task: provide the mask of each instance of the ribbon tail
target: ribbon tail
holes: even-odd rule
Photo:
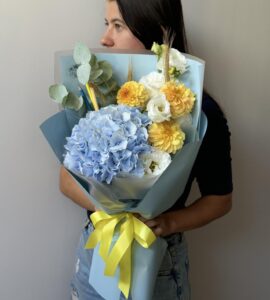
[[[129,295],[131,284],[131,270],[132,266],[131,257],[131,245],[130,245],[122,259],[119,265],[120,267],[120,278],[118,287],[122,292],[124,295],[127,300]]]
[[[104,274],[108,276],[113,276],[115,272],[117,267],[128,249],[130,248],[134,238],[133,225],[132,219],[129,218],[121,227],[121,233],[118,239],[110,253],[106,259],[105,263],[106,265]]]
[[[101,238],[102,232],[100,229],[95,229],[90,235],[85,245],[85,249],[91,249],[95,248],[98,243],[99,242]]]
[[[102,257],[104,261],[108,255],[112,241],[115,229],[116,226],[121,219],[121,217],[119,217],[109,221],[103,228],[102,230],[102,234],[101,238],[100,245],[99,253],[101,257]]]
[[[156,237],[152,230],[142,222],[138,219],[135,217],[133,217],[134,228],[135,238],[136,240],[141,246],[145,248],[149,248],[156,239]]]

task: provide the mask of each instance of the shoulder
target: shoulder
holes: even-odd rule
[[[231,148],[230,143],[230,133],[225,115],[219,105],[212,97],[205,93],[203,94],[202,109],[206,115],[208,120],[208,127],[197,157],[195,165],[195,176],[199,185],[202,195],[224,195],[230,193],[232,189],[231,157],[230,152]]]
[[[229,128],[228,127],[228,123],[223,111],[222,110],[218,103],[208,94],[204,92],[203,95],[202,105],[202,109],[206,116],[207,116],[208,122],[208,126],[206,136],[214,134],[215,135],[216,134],[220,137],[224,135],[228,135],[230,136]]]
[[[210,95],[205,92],[203,94],[202,105],[202,109],[206,115],[208,117],[212,118],[216,118],[221,117],[219,118],[224,118],[224,114],[221,109],[219,105]]]

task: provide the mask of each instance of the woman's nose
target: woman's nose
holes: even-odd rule
[[[110,32],[109,27],[105,32],[100,42],[102,46],[108,47],[112,47],[114,46],[114,42]]]

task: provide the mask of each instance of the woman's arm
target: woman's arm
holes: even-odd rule
[[[189,206],[183,209],[172,211],[166,212],[155,218],[144,222],[148,225],[154,232],[157,236],[166,236],[178,232],[182,232],[200,227],[207,224],[216,219],[224,215],[230,211],[232,206],[232,194],[222,195],[223,196],[213,195],[205,196],[199,199]]]
[[[59,185],[61,192],[75,203],[83,208],[84,208],[90,211],[96,211],[95,206],[91,203],[89,199],[84,193],[74,180],[67,170],[62,166],[61,165],[59,181]]]
[[[178,232],[182,232],[200,227],[207,224],[229,212],[232,206],[232,178],[230,148],[230,132],[228,127],[226,118],[218,105],[211,97],[204,93],[202,105],[208,120],[208,127],[193,168],[195,178],[196,178],[201,194],[208,196],[203,196],[189,206],[180,210],[172,211],[168,211],[153,219],[148,221],[144,220],[148,226],[152,228],[156,235],[166,236]]]

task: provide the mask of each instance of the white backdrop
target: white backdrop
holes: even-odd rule
[[[1,172],[0,189],[1,193],[0,212],[0,300],[68,300],[68,286],[72,272],[75,248],[84,219],[84,212],[62,196],[58,190],[58,163],[39,131],[38,126],[46,118],[56,112],[57,108],[48,97],[47,88],[53,81],[54,51],[72,49],[75,43],[80,40],[94,47],[98,46],[100,35],[103,29],[103,0],[78,0],[74,1],[54,0],[21,0],[0,0],[0,86],[2,110],[0,121],[0,158]],[[268,287],[270,222],[268,217],[270,188],[266,178],[269,173],[269,123],[268,116],[270,112],[268,88],[270,61],[269,54],[270,40],[269,1],[231,0],[183,0],[189,39],[194,53],[207,61],[206,86],[222,106],[227,115],[232,133],[232,149],[235,190],[233,211],[227,216],[201,229],[188,233],[190,247],[193,300],[211,300],[270,299],[270,291]]]

